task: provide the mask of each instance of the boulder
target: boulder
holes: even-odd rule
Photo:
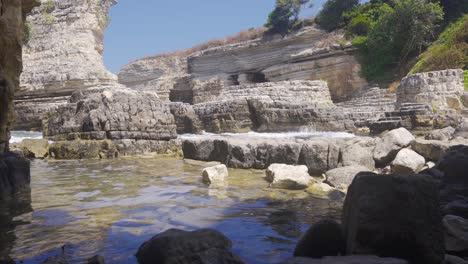
[[[216,185],[217,184],[223,184],[226,177],[228,177],[228,170],[226,166],[227,165],[222,164],[221,165],[217,165],[203,169],[202,174],[202,179],[204,183],[209,185],[212,184]]]
[[[468,168],[468,146],[462,145],[450,147],[437,164],[435,168],[443,172],[444,174],[444,183],[461,184],[468,185],[468,174],[467,176]]]
[[[170,229],[153,237],[141,245],[136,255],[139,264],[151,264],[155,263],[162,264],[193,263],[209,264],[214,263],[220,263],[239,264],[244,263],[230,251],[232,244],[230,240],[221,233],[215,230],[209,229],[202,229],[191,232],[175,229]]]
[[[445,128],[431,131],[430,133],[426,135],[425,139],[430,140],[436,140],[447,141],[451,140],[455,132],[455,129],[452,127],[447,127]]]
[[[348,187],[352,182],[354,178],[358,173],[362,172],[366,172],[370,171],[367,167],[361,166],[345,166],[347,167],[342,167],[331,170],[327,172],[326,173],[327,183],[328,183],[337,188],[345,189],[349,188]]]
[[[375,170],[375,163],[372,152],[367,148],[365,148],[357,144],[352,145],[348,146],[341,150],[341,166],[363,166],[371,170]]]
[[[335,256],[344,255],[346,247],[346,243],[341,226],[336,221],[330,220],[322,220],[315,224],[302,236],[297,245],[294,252],[294,256],[298,257],[321,258],[327,256]]]
[[[45,158],[48,154],[48,149],[49,145],[48,140],[44,139],[24,139],[20,145],[20,146],[23,150],[23,152],[26,157],[33,158]]]
[[[266,180],[270,183],[270,187],[296,190],[305,189],[313,182],[313,178],[308,174],[308,168],[303,165],[297,166],[282,164],[271,164],[266,171]]]
[[[312,175],[321,175],[327,171],[338,167],[339,157],[339,146],[333,142],[328,142],[325,140],[314,140],[312,141],[308,141],[302,148],[300,159],[300,164],[305,164],[309,169],[309,173]]]
[[[104,257],[100,256],[101,255],[97,255],[87,260],[87,263],[90,264],[105,264],[105,261]]]
[[[459,257],[451,255],[446,255],[445,258],[445,262],[442,264],[468,264],[468,261]]]
[[[392,161],[398,152],[400,150],[410,145],[410,144],[415,138],[407,129],[403,128],[399,128],[391,131],[384,135],[377,143],[374,152],[374,158],[376,162],[382,164],[386,164]]]
[[[372,254],[400,258],[407,260],[411,263],[420,264],[439,264],[443,261],[445,252],[443,228],[441,215],[439,209],[439,195],[437,182],[426,175],[388,175],[368,173],[359,173],[349,187],[347,196],[344,205],[342,222],[347,240],[347,254]]]
[[[398,152],[398,153],[394,160],[392,161],[391,165],[391,169],[393,173],[414,173],[418,172],[424,167],[425,163],[425,158],[420,155],[412,150],[408,149],[403,149]]]
[[[0,197],[5,196],[9,196],[11,194],[29,186],[31,180],[30,169],[30,161],[23,157],[11,153],[7,153],[0,156]]]
[[[463,217],[468,219],[468,199],[464,198],[466,199],[458,199],[450,201],[443,206],[442,210],[443,214],[448,215],[455,215]]]
[[[392,258],[383,258],[375,256],[367,256],[362,255],[358,256],[343,256],[325,257],[321,259],[298,257],[293,258],[281,263],[282,264],[408,264],[408,262],[404,260],[400,259]]]
[[[415,139],[411,144],[411,148],[426,159],[432,161],[437,162],[444,153],[446,152],[450,145],[448,142],[446,142],[438,140],[433,140]]]
[[[452,215],[446,215],[443,219],[443,224],[445,231],[445,247],[447,252],[454,253],[459,253],[455,255],[463,253],[466,255],[468,252],[468,220],[464,218],[458,216]]]

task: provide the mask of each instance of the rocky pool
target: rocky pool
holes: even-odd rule
[[[139,157],[113,160],[63,161],[33,161],[31,168],[32,179],[31,191],[20,194],[19,201],[2,203],[0,222],[0,257],[8,257],[26,263],[40,263],[49,256],[61,253],[63,246],[66,257],[76,264],[97,254],[104,256],[107,263],[136,263],[134,255],[141,244],[154,235],[170,228],[190,230],[201,228],[213,228],[222,232],[233,241],[233,251],[248,263],[275,263],[290,257],[298,238],[311,224],[325,217],[338,217],[342,202],[311,197],[302,191],[291,191],[270,189],[262,171],[230,169],[230,176],[224,188],[209,188],[200,182],[200,172],[206,164],[170,158]]]

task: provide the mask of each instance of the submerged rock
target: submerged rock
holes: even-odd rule
[[[191,232],[175,229],[171,229],[155,236],[141,245],[136,255],[137,259],[140,264],[154,264],[152,263],[165,264],[191,263],[210,264],[240,264],[245,263],[230,251],[232,242],[221,233],[215,230],[209,229],[202,229]]]
[[[391,164],[391,169],[393,173],[416,173],[420,171],[423,167],[425,165],[425,161],[424,157],[423,157],[412,150],[408,149],[401,149],[403,150],[399,151],[397,155]]]
[[[329,197],[333,194],[332,193],[336,191],[339,192],[339,191],[327,184],[322,182],[313,182],[306,190],[306,192],[312,195],[320,197]]]
[[[297,245],[294,252],[294,257],[300,257],[319,258],[327,256],[333,256],[344,255],[346,250],[346,241],[341,226],[336,221],[330,220],[322,220],[315,224],[302,236]]]
[[[271,164],[266,171],[266,178],[269,183],[270,181],[270,187],[276,188],[280,188],[296,190],[303,189],[307,188],[313,181],[313,179],[308,173],[308,169],[305,165],[295,166],[283,164]]]
[[[212,184],[216,185],[219,184],[223,184],[226,177],[228,177],[228,170],[226,166],[227,165],[222,164],[221,165],[217,165],[203,169],[202,174],[202,179],[204,183],[209,185]]]
[[[374,158],[378,163],[382,164],[386,164],[390,162],[394,159],[397,154],[399,150],[409,146],[410,144],[415,138],[407,129],[403,128],[400,128],[393,130],[384,135],[381,139],[377,141],[376,147],[374,151]]]
[[[439,191],[437,182],[426,175],[381,175],[370,173],[360,173],[354,180],[349,189],[344,205],[342,222],[347,240],[347,254],[374,254],[405,259],[412,263],[419,264],[439,264],[443,261],[445,252],[444,237],[442,225],[442,219],[439,209]]]

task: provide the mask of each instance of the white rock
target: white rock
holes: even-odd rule
[[[425,158],[420,155],[412,150],[408,149],[404,149],[400,150],[395,158],[391,164],[391,169],[393,173],[414,173],[418,172],[424,167],[425,163]]]
[[[203,181],[206,184],[215,184],[215,185],[219,184],[223,184],[226,177],[228,177],[228,171],[226,165],[223,164],[210,167],[204,169],[202,173]]]
[[[352,182],[355,176],[360,172],[367,172],[371,171],[366,167],[362,166],[345,166],[347,167],[342,167],[331,170],[326,173],[327,178],[327,182],[331,184],[333,186],[340,189],[347,189],[347,188]]]
[[[270,181],[270,187],[276,188],[291,189],[295,190],[308,188],[307,187],[313,182],[313,178],[308,174],[308,169],[306,165],[297,166],[282,164],[271,164],[266,171],[266,178],[269,183]]]
[[[399,150],[406,147],[410,145],[410,144],[415,138],[407,129],[403,128],[399,128],[389,132],[383,136],[381,140],[378,140],[376,147],[374,151],[374,159],[379,163],[386,163],[391,162]]]

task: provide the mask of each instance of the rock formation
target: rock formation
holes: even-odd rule
[[[310,26],[297,33],[283,39],[266,41],[260,39],[222,46],[209,49],[187,56],[178,57],[177,54],[146,58],[131,63],[122,68],[118,74],[120,82],[133,88],[156,90],[162,93],[171,93],[173,99],[177,100],[190,92],[196,84],[190,81],[206,81],[214,78],[218,79],[218,84],[223,86],[292,80],[326,80],[329,84],[332,98],[338,102],[351,97],[354,93],[367,85],[366,81],[359,76],[360,66],[354,56],[354,50],[350,44],[345,42],[341,33],[327,33]]]
[[[22,70],[22,63],[21,56],[22,50],[21,46],[24,36],[24,20],[27,13],[38,3],[32,0],[10,0],[6,1],[0,1],[0,197],[16,191],[28,185],[30,181],[29,165],[29,161],[25,159],[5,152],[8,151],[9,133],[10,128],[14,120],[14,109],[13,98],[19,86],[19,77]]]
[[[41,129],[41,120],[45,112],[58,106],[66,103],[69,96],[76,91],[103,84],[111,84],[116,82],[116,77],[105,69],[102,59],[104,31],[109,22],[108,11],[111,6],[115,4],[116,0],[47,0],[39,7],[34,8],[27,20],[29,39],[24,45],[23,58],[25,69],[21,76],[21,86],[16,96],[17,120],[16,129]]]
[[[68,104],[59,107],[54,111],[50,111],[44,127],[44,135],[50,139],[57,141],[55,147],[66,148],[66,144],[71,147],[81,140],[112,141],[120,152],[131,154],[146,152],[164,153],[170,149],[172,145],[176,144],[177,133],[174,118],[170,111],[169,103],[160,101],[155,92],[138,92],[119,85],[103,86],[76,92],[71,97]],[[107,143],[103,149],[107,152],[112,148]],[[82,158],[79,153],[69,158]],[[88,152],[85,147],[81,152]],[[66,154],[59,158],[67,158]]]

